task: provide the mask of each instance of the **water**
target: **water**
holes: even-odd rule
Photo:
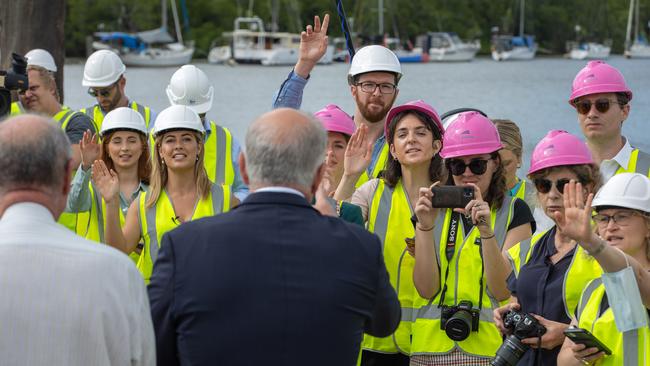
[[[532,61],[499,63],[486,58],[480,58],[468,63],[455,63],[405,64],[396,105],[414,99],[423,99],[434,106],[439,113],[461,107],[474,107],[483,110],[489,117],[511,119],[521,127],[524,143],[524,159],[522,173],[528,169],[530,153],[538,141],[551,129],[562,129],[581,136],[575,110],[567,102],[573,77],[587,62],[555,58],[539,58]],[[292,67],[230,66],[199,63],[196,65],[206,72],[215,88],[213,108],[208,117],[225,126],[242,142],[248,125],[259,115],[270,110],[273,96]],[[624,124],[623,132],[634,146],[650,152],[648,127],[650,112],[650,60],[628,60],[616,55],[607,62],[621,70],[634,94],[630,116]],[[337,64],[316,67],[305,90],[303,108],[311,113],[330,103],[336,103],[352,115],[355,106],[346,79],[348,65]],[[159,112],[168,105],[165,89],[175,68],[128,68],[126,92],[130,99],[140,102]],[[81,86],[83,64],[70,64],[65,66],[65,103],[76,109],[92,105],[94,101]]]

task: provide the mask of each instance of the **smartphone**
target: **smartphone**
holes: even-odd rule
[[[432,207],[441,208],[465,208],[469,202],[474,199],[474,191],[473,187],[467,186],[435,186],[431,188],[433,194],[432,201]]]
[[[572,326],[564,330],[564,334],[571,339],[574,343],[583,344],[588,348],[594,347],[608,355],[611,355],[611,350],[586,329],[579,328]]]

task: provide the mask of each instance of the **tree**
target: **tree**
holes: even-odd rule
[[[0,47],[2,51],[1,67],[6,70],[11,64],[11,53],[14,52],[23,55],[30,50],[36,48],[41,48],[49,51],[52,55],[58,68],[56,75],[57,85],[61,97],[63,100],[63,67],[65,58],[64,25],[66,13],[65,0],[0,0]]]

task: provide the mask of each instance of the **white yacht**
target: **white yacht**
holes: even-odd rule
[[[520,12],[519,19],[519,36],[493,34],[492,40],[492,49],[491,51],[492,57],[495,61],[516,60],[530,60],[534,58],[536,54],[538,46],[535,40],[534,36],[524,34],[525,24],[525,0],[519,0],[519,7]]]
[[[568,57],[572,59],[578,60],[593,59],[605,59],[609,57],[611,50],[611,42],[605,42],[604,44],[593,42],[569,42],[568,44],[569,48]]]
[[[430,32],[425,35],[418,37],[418,44],[422,44],[424,48],[428,48],[429,61],[441,62],[466,61],[471,61],[480,49],[480,41],[476,40],[469,42],[463,41],[456,33],[450,32]]]

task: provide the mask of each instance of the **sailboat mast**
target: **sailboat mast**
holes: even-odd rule
[[[635,8],[636,6],[635,13],[635,22],[634,37],[634,41],[636,41],[638,39],[639,35],[639,28],[640,24],[639,19],[640,14],[639,1],[637,0],[635,3]]]
[[[631,45],[631,40],[632,20],[634,8],[634,4],[635,0],[630,0],[630,4],[628,18],[626,33],[625,48],[625,50],[629,50],[629,49]]]
[[[383,0],[378,0],[378,10],[377,8],[378,14],[378,32],[379,36],[383,37],[384,33],[384,7]]]
[[[175,28],[178,42],[182,44],[183,42],[184,44],[181,30],[180,25],[178,14],[176,7],[176,3],[175,0],[172,0],[172,12],[174,20]]]
[[[161,22],[161,28],[166,29],[167,27],[167,20],[168,22],[167,15],[167,4],[166,0],[161,0],[161,7],[162,11]]]
[[[525,6],[525,0],[521,0],[520,3],[520,12],[519,31],[519,36],[522,37],[524,36],[524,18],[525,10],[524,12]]]

